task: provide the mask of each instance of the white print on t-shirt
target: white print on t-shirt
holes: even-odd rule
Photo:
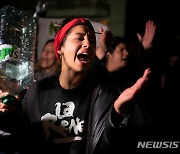
[[[54,144],[55,143],[59,143],[63,142],[64,143],[71,142],[75,140],[82,140],[82,137],[80,136],[81,135],[84,129],[84,125],[85,121],[83,119],[82,121],[77,117],[73,117],[73,113],[75,109],[75,104],[71,101],[64,103],[57,102],[55,105],[55,115],[53,114],[47,113],[43,116],[41,118],[42,123],[46,136],[46,140],[53,139]],[[54,135],[55,134],[57,135]]]

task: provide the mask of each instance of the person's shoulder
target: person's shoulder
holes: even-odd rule
[[[38,88],[37,87],[46,89],[47,88],[52,87],[50,86],[56,85],[56,84],[58,81],[58,76],[48,76],[50,77],[46,77],[42,79],[36,81],[31,84],[30,88],[36,88],[34,87]]]
[[[121,93],[120,89],[112,85],[103,83],[99,83],[98,82],[97,87],[99,87],[100,90],[104,93],[106,93],[110,95],[114,94],[115,95],[119,95]]]

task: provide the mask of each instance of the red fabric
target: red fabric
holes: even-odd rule
[[[56,35],[54,43],[54,48],[55,54],[58,60],[60,59],[58,52],[58,50],[60,47],[60,45],[64,37],[70,28],[71,29],[76,23],[81,22],[79,23],[84,23],[87,21],[83,18],[76,18],[72,20],[65,25],[65,26],[60,29]]]

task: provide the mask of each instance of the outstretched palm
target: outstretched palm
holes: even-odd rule
[[[146,49],[147,49],[151,47],[152,45],[153,40],[155,35],[156,27],[156,26],[153,21],[150,20],[146,22],[145,30],[144,35],[145,36],[141,36],[141,34],[137,33],[137,36],[139,40],[142,44],[145,50]]]
[[[135,84],[132,86],[123,91],[115,102],[114,105],[114,107],[116,111],[117,112],[122,115],[126,114],[123,112],[126,112],[126,108],[125,111],[123,106],[134,99],[139,92],[141,89],[142,91],[142,89],[148,80],[148,77],[151,72],[149,68],[145,70],[143,76],[137,80]]]

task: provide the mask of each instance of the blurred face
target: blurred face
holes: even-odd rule
[[[54,44],[53,42],[49,42],[48,45],[47,43],[43,50],[41,56],[41,66],[45,69],[47,69],[54,65],[55,62],[56,64],[56,57],[54,51]]]
[[[112,53],[108,53],[107,66],[108,64],[108,70],[111,72],[119,71],[121,69],[127,66],[128,54],[127,50],[126,49],[126,45],[125,43],[121,43],[119,44],[118,44],[114,50],[115,51],[111,54]]]
[[[62,56],[62,72],[65,68],[67,70],[71,70],[77,72],[86,72],[89,67],[92,60],[94,56],[96,48],[96,42],[95,35],[89,27],[84,25],[77,25],[71,29],[64,43],[61,47],[62,48],[58,51]]]

